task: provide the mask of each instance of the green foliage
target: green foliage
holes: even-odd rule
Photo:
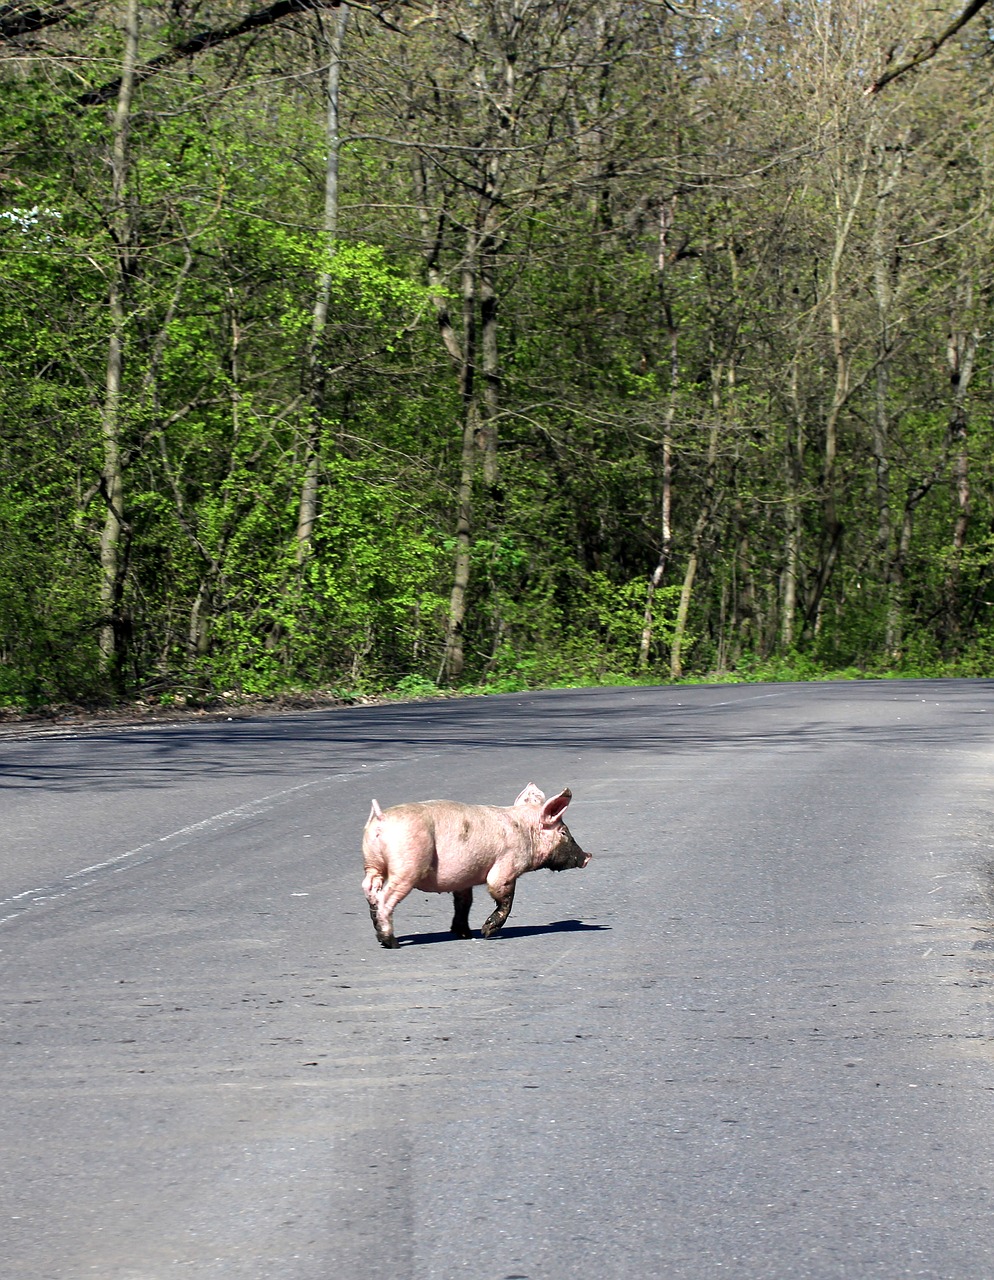
[[[435,682],[428,678],[420,675],[412,674],[404,677],[396,682],[393,692],[399,697],[405,699],[414,699],[438,696],[441,692]]]
[[[103,437],[112,275],[120,267],[125,315],[120,434],[125,490],[117,623],[122,647],[119,684],[163,698],[321,686],[435,696],[451,595],[466,387],[481,421],[496,406],[498,479],[473,487],[464,684],[487,691],[635,680],[650,575],[660,556],[664,453],[671,463],[666,578],[654,595],[649,679],[666,679],[683,574],[697,564],[681,651],[689,679],[801,679],[994,671],[994,438],[989,340],[977,341],[969,386],[950,382],[950,343],[989,331],[989,194],[994,167],[983,74],[967,60],[941,94],[899,89],[867,113],[851,66],[830,75],[809,44],[804,21],[753,23],[717,43],[701,24],[628,6],[614,14],[602,46],[596,24],[556,25],[539,5],[516,36],[514,77],[505,77],[499,22],[467,42],[459,6],[439,6],[403,39],[355,11],[347,37],[363,55],[346,58],[338,233],[322,231],[326,152],[322,41],[306,17],[207,53],[137,87],[123,206],[110,187],[111,111],[78,109],[81,68],[111,80],[122,43],[112,14],[89,8],[57,31],[75,57],[0,66],[0,107],[7,125],[0,240],[0,705],[111,696],[98,651],[100,534],[107,516]],[[468,233],[485,227],[497,297],[497,370],[485,371],[481,298],[466,329],[461,292]],[[187,35],[185,14],[145,6],[142,58]],[[319,516],[305,555],[297,544],[301,493],[316,449]],[[501,116],[479,86],[512,83],[528,92]],[[885,203],[868,199],[887,175],[874,167],[899,154],[903,164]],[[319,346],[313,350],[316,291],[327,278],[330,306]],[[953,479],[962,453],[970,486],[967,519]],[[231,16],[207,3],[195,20],[218,28]],[[475,351],[474,380],[463,378],[454,349]],[[826,135],[827,103],[848,123]],[[502,199],[486,205],[499,160]],[[885,278],[894,304],[881,313]]]
[[[85,576],[85,557],[80,564],[78,543],[70,536],[65,542],[37,537],[52,530],[45,500],[0,493],[0,706],[36,707],[71,696],[87,702],[105,692],[96,669],[96,620]]]

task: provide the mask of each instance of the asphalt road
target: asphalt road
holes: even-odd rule
[[[994,682],[886,683],[595,690],[337,711],[218,723],[15,736],[0,740],[0,1275],[5,1280],[172,1280],[500,1280],[931,1277],[952,1280],[994,1276]],[[507,804],[530,779],[549,791],[571,785],[570,830],[594,856],[587,870],[524,877],[505,931],[493,941],[450,939],[451,900],[414,893],[396,912],[400,950],[378,948],[361,891],[360,833],[373,795],[384,805],[434,795]],[[478,928],[488,909],[479,890],[471,922]]]

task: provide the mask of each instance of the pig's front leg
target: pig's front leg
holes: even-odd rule
[[[465,939],[470,939],[472,935],[469,925],[469,915],[472,902],[473,892],[472,887],[465,890],[453,892],[453,897],[455,909],[451,927],[451,931],[456,938]]]
[[[495,909],[483,924],[481,932],[484,937],[490,937],[497,933],[503,926],[510,912],[513,901],[516,881],[512,878],[508,881],[488,881],[488,889],[496,904]]]

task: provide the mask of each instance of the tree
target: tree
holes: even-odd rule
[[[326,333],[332,284],[331,259],[335,253],[338,222],[338,184],[340,141],[339,124],[339,92],[343,41],[349,9],[343,3],[338,9],[334,24],[325,36],[328,62],[327,97],[327,154],[323,224],[324,243],[322,249],[328,260],[322,264],[317,276],[312,324],[305,360],[303,400],[307,417],[304,476],[300,500],[296,535],[298,563],[303,563],[311,551],[316,517],[321,433],[327,374],[326,356],[322,349]]]

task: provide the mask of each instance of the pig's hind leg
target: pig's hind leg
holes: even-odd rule
[[[396,948],[400,945],[394,933],[392,920],[393,912],[413,886],[405,885],[399,887],[384,880],[382,874],[370,869],[363,883],[363,890],[369,905],[370,914],[378,940],[384,948]]]
[[[512,907],[515,889],[515,881],[511,879],[510,883],[488,882],[488,889],[496,904],[495,909],[483,924],[481,931],[484,937],[490,937],[497,933],[504,925]]]
[[[465,890],[453,892],[454,908],[454,914],[451,927],[452,934],[458,939],[469,939],[473,936],[469,926],[469,915],[474,891],[470,888]]]

